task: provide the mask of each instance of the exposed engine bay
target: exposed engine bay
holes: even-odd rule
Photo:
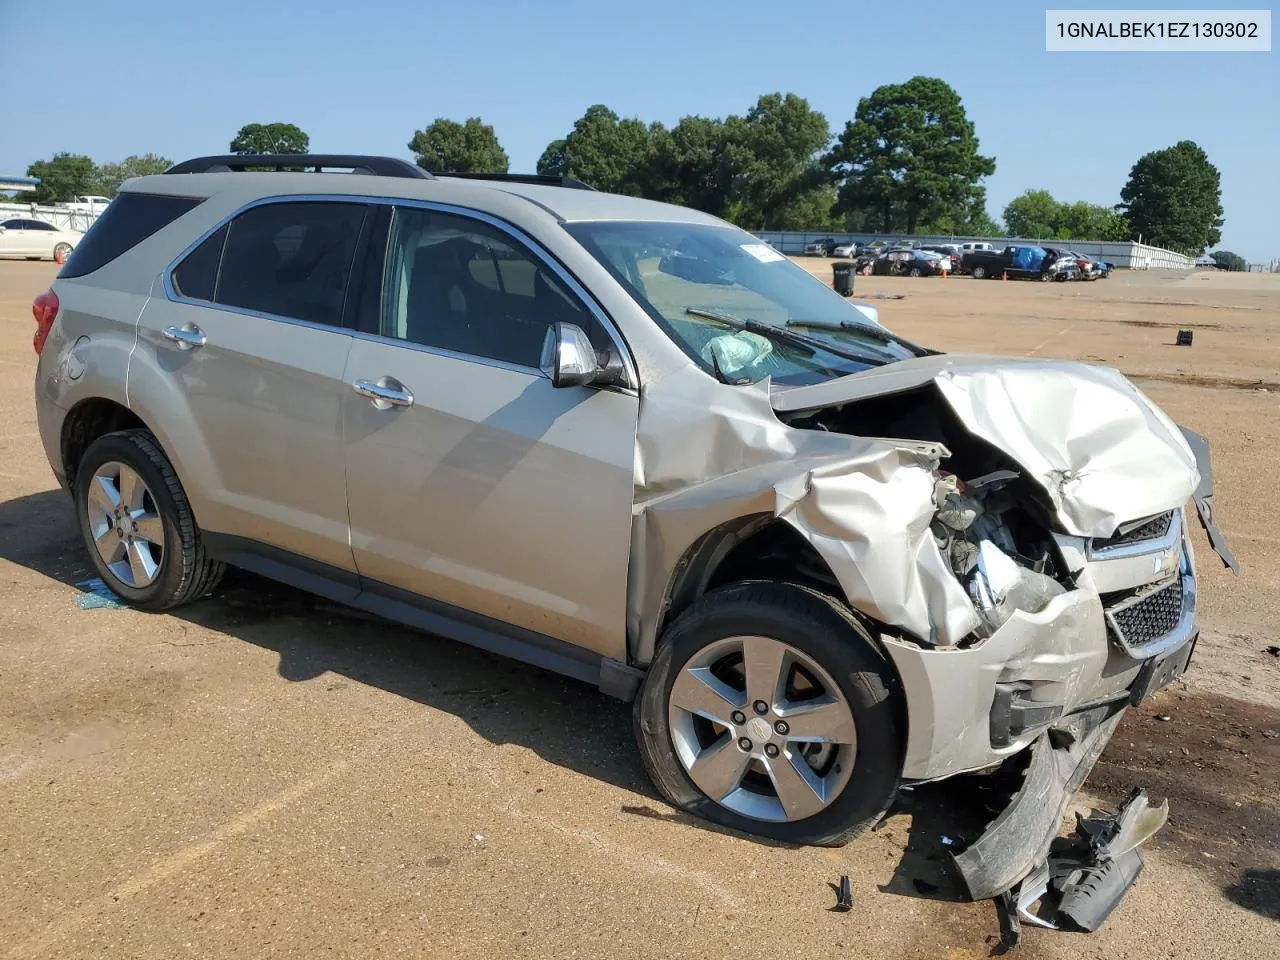
[[[976,608],[981,621],[967,642],[987,638],[1018,610],[1034,614],[1075,585],[1049,532],[1050,508],[1009,457],[967,431],[932,386],[899,394],[858,400],[783,420],[793,428],[862,435],[878,429],[878,435],[939,443],[950,453],[939,469],[934,492],[936,511],[931,528],[935,542]]]

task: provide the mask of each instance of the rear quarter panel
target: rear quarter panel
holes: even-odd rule
[[[53,288],[59,300],[59,313],[38,361],[34,387],[38,424],[47,459],[60,482],[65,479],[61,448],[62,429],[68,412],[84,400],[103,398],[128,407],[127,385],[129,361],[135,343],[137,321],[149,298],[149,291],[124,291],[108,288],[90,277],[54,281]]]

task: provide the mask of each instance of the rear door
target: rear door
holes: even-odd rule
[[[58,229],[52,224],[43,221],[29,220],[24,223],[26,238],[27,255],[50,258],[53,256],[54,248],[61,239]]]
[[[394,588],[619,658],[625,658],[625,612],[638,398],[633,391],[579,387],[557,389],[538,367],[549,324],[562,319],[584,328],[600,350],[615,346],[606,321],[567,274],[526,240],[496,222],[422,207],[396,207],[391,226],[381,299],[369,336],[356,338],[348,361],[342,409],[352,546],[366,590]],[[370,387],[391,392],[389,401],[368,395]]]
[[[223,550],[274,548],[355,575],[349,544],[341,428],[342,375],[353,338],[341,323],[352,267],[369,209],[361,202],[276,200],[246,209],[190,251],[165,278],[163,295],[153,295],[142,315],[129,389],[156,418],[203,530],[235,538]]]

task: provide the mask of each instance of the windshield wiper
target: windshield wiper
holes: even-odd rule
[[[819,350],[848,360],[882,366],[886,361],[884,357],[874,357],[843,349],[781,327],[777,327],[754,320],[740,318],[731,314],[691,307],[686,307],[687,314],[719,322],[736,330],[754,333],[776,342],[780,342],[802,347],[810,351]]]
[[[869,324],[852,321],[833,321],[787,320],[787,326],[841,332],[850,332],[866,335],[887,345],[898,345],[919,356],[931,355],[937,352],[892,335]]]

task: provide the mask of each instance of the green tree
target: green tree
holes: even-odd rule
[[[263,154],[303,154],[308,152],[310,144],[308,135],[294,124],[284,123],[270,123],[266,124],[252,123],[242,127],[231,142],[229,148],[232,153],[244,155]]]
[[[638,118],[622,119],[606,106],[598,104],[589,107],[567,136],[548,145],[537,164],[537,173],[569,176],[580,180],[602,191],[639,196],[643,194],[653,150],[649,129]]]
[[[1058,235],[1060,239],[1121,241],[1129,239],[1129,225],[1126,219],[1112,208],[1082,201],[1061,204],[1058,221]]]
[[[958,94],[941,79],[917,76],[902,84],[881,86],[859,102],[854,119],[848,123],[828,161],[834,175],[842,182],[840,205],[845,211],[874,210],[880,214],[880,229],[887,232],[902,226],[914,233],[920,223],[971,210],[983,178],[995,172],[995,159],[981,155],[973,124],[968,119]]]
[[[1057,201],[1045,190],[1028,190],[1007,205],[1003,214],[1007,231],[1010,236],[1051,240],[1127,240],[1129,227],[1125,218],[1108,207],[1081,201],[1066,203]]]
[[[940,78],[915,76],[905,83],[887,84],[858,101],[858,107],[827,162],[841,183],[841,208],[847,211],[872,210],[879,212],[882,231],[903,227],[913,234],[920,223],[970,211],[980,188],[979,180],[996,172],[996,160],[978,153],[978,139],[958,94]]]
[[[736,220],[742,226],[764,229],[825,229],[832,223],[830,182],[820,157],[831,141],[830,128],[823,114],[811,108],[802,96],[774,93],[763,95],[740,121],[731,117],[724,130],[730,139],[728,157],[735,166],[734,186],[741,203]],[[818,217],[813,224],[803,222],[806,217]]]
[[[736,181],[740,180],[743,151],[741,144],[731,141],[728,124],[724,120],[692,115],[682,118],[670,131],[655,123],[650,126],[651,151],[644,183],[646,197],[698,209],[725,218],[731,218]]]
[[[1027,238],[1057,239],[1062,205],[1045,190],[1028,190],[1008,203],[1003,212],[1003,217],[1008,235],[1012,237]]]
[[[174,165],[172,161],[156,154],[149,153],[142,155],[132,155],[118,163],[106,163],[97,167],[95,176],[97,193],[107,197],[114,197],[125,180],[137,177],[161,174]]]
[[[947,209],[939,215],[932,217],[918,226],[918,232],[926,234],[983,237],[996,237],[1003,236],[1004,232],[990,217],[986,209],[986,190],[980,185],[964,205]]]
[[[407,147],[415,154],[418,165],[430,171],[441,173],[507,173],[510,159],[501,146],[491,125],[484,124],[479,117],[472,117],[461,123],[445,118],[437,118],[424,130],[417,130]]]
[[[1232,251],[1219,250],[1209,254],[1219,269],[1234,271],[1244,271],[1247,267],[1247,263],[1245,259]]]
[[[566,138],[560,138],[549,143],[541,155],[535,166],[536,172],[543,175],[564,175],[568,162],[565,151],[567,142]]]
[[[1223,218],[1219,171],[1209,161],[1204,151],[1192,141],[1184,140],[1171,147],[1146,154],[1136,162],[1122,191],[1120,209],[1126,212],[1131,237],[1141,237],[1144,242],[1191,255],[1197,255],[1220,241]]]
[[[95,167],[91,157],[62,152],[55,155],[49,160],[36,161],[27,168],[26,176],[40,179],[40,183],[32,193],[26,195],[33,203],[46,204],[69,201],[79,195],[93,194],[95,186]]]
[[[843,221],[836,208],[838,196],[836,188],[828,183],[796,193],[791,199],[771,210],[768,229],[816,231],[839,231],[844,229]]]
[[[835,194],[819,158],[831,139],[826,120],[800,97],[775,93],[762,96],[746,115],[722,119],[687,115],[669,130],[655,123],[648,128],[649,148],[633,180],[643,196],[697,208],[750,228],[840,229],[840,218],[833,213]],[[558,141],[549,146],[543,162],[552,167],[565,148]]]

